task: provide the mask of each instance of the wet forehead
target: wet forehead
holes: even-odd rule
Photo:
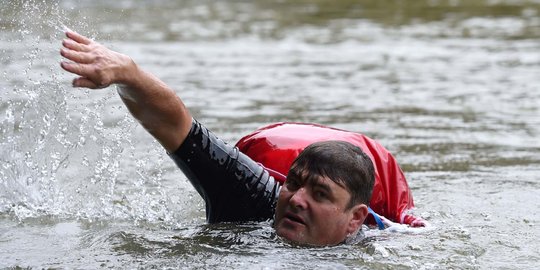
[[[287,177],[287,182],[290,178],[294,178],[295,181],[302,186],[319,187],[326,189],[331,192],[337,195],[344,194],[350,195],[350,193],[342,183],[333,180],[328,177],[319,175],[319,174],[310,173],[304,170],[300,172],[291,170]]]

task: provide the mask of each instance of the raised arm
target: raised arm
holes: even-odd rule
[[[118,92],[131,114],[141,123],[143,127],[157,139],[167,151],[174,152],[182,143],[191,129],[192,118],[187,108],[173,90],[155,76],[141,69],[137,65],[130,57],[111,50],[90,39],[72,31],[66,31],[67,39],[63,40],[63,46],[60,52],[62,56],[71,61],[61,61],[61,67],[65,70],[80,76],[73,80],[73,86],[94,89],[104,88],[114,84],[119,84]]]

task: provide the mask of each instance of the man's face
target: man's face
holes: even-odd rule
[[[348,234],[356,232],[363,222],[367,214],[367,206],[359,204],[347,209],[351,195],[344,187],[325,177],[312,177],[307,180],[307,174],[298,175],[290,171],[286,181],[280,192],[276,209],[274,227],[278,235],[296,243],[321,246],[338,244],[344,241]]]

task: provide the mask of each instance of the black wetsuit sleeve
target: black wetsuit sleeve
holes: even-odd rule
[[[278,182],[274,180],[264,168],[234,147],[227,144],[218,138],[194,118],[190,132],[184,142],[175,152],[170,155],[177,165],[181,169],[198,192],[203,198],[206,204],[206,215],[208,223],[250,221],[261,221],[273,218],[276,203],[280,187]]]

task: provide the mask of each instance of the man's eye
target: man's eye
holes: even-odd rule
[[[316,198],[321,199],[325,199],[327,198],[327,194],[323,191],[315,191],[314,194]]]

